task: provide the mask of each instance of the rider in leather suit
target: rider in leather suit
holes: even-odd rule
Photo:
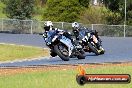
[[[50,45],[51,43],[52,38],[58,33],[63,32],[64,34],[62,35],[64,35],[70,39],[72,40],[72,39],[69,33],[63,30],[61,30],[57,28],[53,28],[53,23],[50,21],[46,21],[44,24],[44,31],[45,29],[44,34],[43,36],[46,43],[46,45]]]
[[[85,27],[80,27],[79,23],[78,22],[74,22],[73,24],[72,22],[72,28],[73,30],[72,31],[74,35],[76,38],[76,40],[82,40],[82,39],[85,35],[86,32],[92,34],[93,36],[93,40],[95,43],[98,49],[99,49],[101,44],[99,43],[101,42],[97,42],[100,40],[98,36],[97,35],[97,31],[95,30],[91,30]]]

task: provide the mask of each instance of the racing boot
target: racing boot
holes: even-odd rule
[[[102,48],[100,43],[98,42],[94,44],[97,46],[98,51],[100,54],[104,54],[105,50]]]
[[[53,58],[54,57],[58,55],[52,50],[50,50],[50,54]]]

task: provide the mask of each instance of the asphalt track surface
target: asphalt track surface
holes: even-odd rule
[[[24,61],[19,61],[7,62],[3,63],[3,62],[0,63],[0,67],[17,66],[30,66],[53,65],[57,65],[62,64],[60,65],[67,64],[83,64],[90,63],[88,64],[101,63],[113,63],[128,62],[132,62],[132,37],[125,37],[127,38],[119,37],[101,37],[103,46],[106,51],[107,52],[103,55],[95,56],[95,54],[91,53],[86,53],[86,59],[80,60],[79,60],[76,58],[72,58],[68,61],[63,61],[58,57],[53,58],[49,57],[49,58],[44,57],[29,61],[28,60]],[[41,47],[46,48],[44,41],[41,35],[23,34],[0,34],[0,43],[8,43],[21,45],[25,45]]]

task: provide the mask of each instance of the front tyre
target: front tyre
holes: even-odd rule
[[[82,49],[82,51],[79,51],[77,58],[80,59],[85,59],[85,53]]]
[[[64,53],[60,48],[60,47],[64,47],[62,48],[67,50],[67,47],[61,44],[56,45],[54,46],[54,50],[59,57],[63,60],[65,61],[69,61],[69,52],[68,54],[64,54]]]
[[[90,43],[88,43],[88,45],[91,51],[97,55],[101,54],[98,52],[98,49],[95,48],[97,47],[95,47]]]

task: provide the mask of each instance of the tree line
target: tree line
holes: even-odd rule
[[[91,0],[0,0],[6,4],[5,12],[6,14],[9,18],[22,19],[20,20],[28,19],[32,19],[35,13],[39,13],[37,10],[40,11],[41,14],[43,19],[42,20],[60,21],[67,22],[72,22],[77,21],[89,24],[91,23],[95,23],[114,24],[123,24],[125,15],[124,12],[125,8],[125,1],[123,0],[103,0],[104,1],[99,5],[95,6],[91,4]],[[127,25],[132,25],[132,0],[127,0],[127,9],[126,13],[127,17]],[[36,9],[36,12],[35,12],[34,8],[36,7],[40,7]],[[44,10],[38,10],[41,9],[44,8]],[[102,0],[98,0],[98,1],[102,1]]]

